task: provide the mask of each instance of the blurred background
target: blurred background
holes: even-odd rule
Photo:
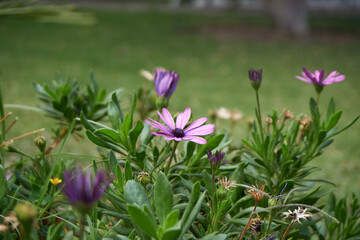
[[[209,111],[223,107],[233,110],[237,109],[243,113],[243,118],[235,127],[233,133],[234,144],[240,145],[240,139],[246,137],[247,119],[254,117],[255,95],[248,81],[249,68],[263,69],[263,81],[260,91],[260,100],[263,114],[268,115],[274,108],[281,112],[285,108],[289,109],[296,115],[303,113],[310,115],[309,104],[310,97],[315,97],[314,87],[295,78],[305,66],[311,71],[325,69],[326,75],[335,70],[347,76],[345,81],[325,87],[320,98],[320,111],[325,114],[330,97],[334,97],[337,109],[344,110],[339,126],[344,126],[360,113],[360,0],[163,0],[120,0],[56,1],[0,0],[0,78],[5,104],[14,104],[22,106],[7,105],[5,110],[20,118],[9,134],[14,136],[45,126],[47,138],[51,138],[51,128],[55,122],[44,117],[43,113],[23,106],[35,107],[40,104],[32,83],[49,84],[60,75],[75,77],[84,87],[90,78],[90,73],[94,72],[99,85],[110,91],[123,87],[129,96],[145,82],[138,72],[143,68],[152,72],[156,66],[175,71],[181,75],[177,89],[171,100],[170,108],[172,112],[182,111],[190,105],[194,118],[209,115]],[[311,163],[323,170],[316,173],[316,177],[328,178],[337,184],[339,193],[360,191],[360,153],[359,142],[360,124],[356,123],[352,128],[340,135],[321,157]],[[68,144],[66,152],[97,154],[95,146],[85,138],[80,142],[72,141],[77,144]],[[216,128],[224,132],[232,124],[224,120]],[[20,139],[18,143],[32,146],[32,139]]]

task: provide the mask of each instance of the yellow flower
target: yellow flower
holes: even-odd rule
[[[60,179],[56,177],[52,178],[51,177],[50,181],[52,184],[56,186],[57,185],[60,183],[62,183],[62,179]]]

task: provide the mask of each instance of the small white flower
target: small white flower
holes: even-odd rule
[[[140,75],[146,79],[146,80],[150,81],[154,81],[154,75],[150,72],[146,70],[142,70],[144,69],[140,70]]]
[[[231,111],[228,109],[224,107],[221,107],[221,108],[217,110],[217,116],[222,119],[230,119],[232,114],[231,115]]]
[[[300,223],[301,225],[300,219],[303,219],[308,220],[305,218],[310,217],[313,215],[310,213],[306,213],[307,208],[303,209],[299,207],[297,208],[299,209],[292,211],[288,210],[288,212],[283,212],[283,216],[284,215],[293,219],[293,221],[296,221]]]
[[[232,116],[231,116],[233,121],[236,122],[240,120],[243,116],[243,113],[237,110],[235,110],[232,112]]]

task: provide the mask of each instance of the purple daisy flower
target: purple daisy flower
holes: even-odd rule
[[[154,127],[161,130],[157,132],[151,132],[152,134],[165,137],[165,140],[173,140],[177,141],[186,140],[201,144],[206,144],[207,142],[204,138],[198,137],[212,133],[214,130],[215,125],[211,124],[201,125],[207,121],[206,117],[201,118],[195,121],[186,128],[185,127],[189,120],[191,115],[191,109],[187,107],[184,112],[179,113],[175,123],[173,118],[167,109],[163,107],[162,111],[162,115],[158,110],[158,114],[163,121],[167,125],[164,125],[150,118],[148,119],[151,121],[145,120],[145,122]]]
[[[206,152],[210,161],[210,165],[213,170],[216,171],[221,165],[225,165],[226,163],[230,162],[230,160],[224,161],[223,160],[225,153],[223,152],[216,151],[215,155],[212,154],[211,150],[206,150]]]
[[[100,199],[104,193],[110,183],[105,172],[101,171],[97,172],[93,182],[91,182],[91,172],[89,169],[84,175],[80,167],[75,167],[69,172],[64,170],[63,177],[64,183],[62,191],[63,191],[73,205],[85,209],[91,207],[91,205]]]
[[[167,71],[163,69],[159,68],[155,69],[154,83],[156,92],[159,97],[161,97],[170,98],[177,86],[180,75],[175,73],[174,71]]]
[[[317,91],[321,91],[324,86],[327,85],[345,80],[345,75],[340,75],[340,73],[336,71],[331,72],[325,79],[325,70],[321,70],[321,71],[316,70],[314,71],[316,72],[312,73],[304,67],[303,68],[302,76],[296,76],[296,78],[302,81],[313,84],[316,87]]]

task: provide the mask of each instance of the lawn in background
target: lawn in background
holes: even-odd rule
[[[270,113],[274,107],[280,111],[285,108],[292,110],[296,115],[302,112],[309,114],[309,98],[316,95],[312,85],[296,80],[295,75],[300,75],[303,65],[312,71],[316,69],[325,69],[327,73],[335,69],[346,76],[346,81],[325,87],[320,100],[320,110],[324,112],[330,97],[334,96],[338,109],[344,110],[339,126],[344,126],[359,114],[360,67],[359,18],[340,17],[336,18],[318,16],[311,18],[313,35],[309,38],[288,40],[277,35],[272,30],[272,23],[264,17],[248,16],[232,13],[200,14],[190,13],[129,12],[118,10],[106,11],[88,10],[96,16],[97,24],[89,26],[65,25],[37,22],[28,19],[0,18],[0,76],[5,103],[35,106],[39,103],[32,83],[50,83],[60,71],[65,75],[69,73],[83,84],[89,81],[89,73],[93,70],[100,85],[110,91],[122,87],[130,93],[142,84],[143,80],[139,75],[139,69],[151,69],[160,66],[179,72],[181,76],[177,89],[171,100],[171,112],[181,111],[190,105],[195,118],[207,115],[209,110],[223,106],[232,109],[236,108],[244,112],[244,118],[253,117],[255,102],[254,93],[248,82],[247,71],[251,68],[263,68],[263,83],[259,93],[263,113]],[[320,158],[312,163],[324,169],[315,176],[325,177],[340,185],[340,192],[360,191],[360,153],[359,142],[360,124],[358,123],[343,135],[337,136],[335,141]],[[53,121],[45,120],[42,114],[35,112],[8,108],[16,115],[20,117],[16,128],[11,131],[13,135],[43,127],[47,129],[46,135],[50,136]],[[86,152],[90,154],[85,146],[90,144],[93,150],[95,146],[85,139],[82,145],[71,144],[68,148],[69,152]],[[247,123],[245,119],[235,130],[234,141],[239,144],[240,138],[244,136]],[[21,142],[32,142],[29,138]]]

